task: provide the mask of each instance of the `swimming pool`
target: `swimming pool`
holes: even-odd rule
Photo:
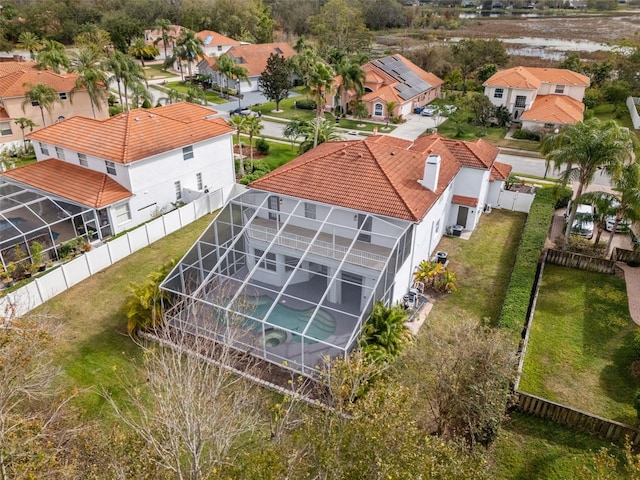
[[[268,320],[270,324],[276,325],[301,334],[304,330],[314,310],[313,309],[301,310],[297,310],[290,307],[285,304],[278,303],[269,316]],[[314,318],[307,331],[306,336],[318,340],[325,340],[330,336],[334,334],[336,329],[336,320],[327,312],[319,310]],[[259,296],[249,300],[251,311],[247,313],[254,317],[264,319],[267,312],[273,303],[273,300],[267,296]],[[292,341],[299,343],[303,340],[301,335],[293,335]],[[304,343],[311,343],[308,338]]]
[[[0,220],[0,232],[5,230],[10,229],[23,223],[24,223],[25,220],[19,217],[15,217],[17,218],[10,218],[6,220]]]

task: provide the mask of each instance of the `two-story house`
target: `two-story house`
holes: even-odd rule
[[[522,123],[522,128],[534,131],[552,130],[568,124],[574,124],[583,120],[585,106],[582,102],[586,89],[590,84],[590,80],[587,76],[565,69],[522,67],[515,67],[498,72],[488,79],[483,85],[485,89],[484,93],[495,106],[506,106],[514,121]]]
[[[217,32],[209,30],[203,30],[196,33],[196,37],[203,43],[201,47],[204,54],[209,57],[218,57],[223,54],[228,52],[233,47],[243,43],[225,36]]]
[[[439,96],[443,81],[435,75],[425,71],[401,55],[397,54],[371,61],[361,67],[365,74],[364,89],[364,94],[360,100],[364,103],[371,118],[380,121],[385,120],[388,114],[387,107],[392,101],[395,106],[390,116],[401,118],[411,113],[414,108],[423,106],[429,103]],[[334,88],[336,95],[328,107],[341,106],[344,110],[356,97],[356,92],[351,91],[346,94],[337,94],[341,80],[338,75]]]
[[[258,357],[311,376],[317,374],[324,355],[344,356],[357,345],[358,335],[376,300],[389,304],[400,301],[412,286],[415,266],[431,256],[448,227],[455,225],[472,231],[489,200],[501,189],[511,166],[495,162],[499,150],[484,141],[462,142],[431,134],[414,142],[386,136],[374,136],[361,140],[324,143],[252,183],[247,190],[231,200],[161,286],[186,301],[167,313],[167,320],[175,327],[222,341],[233,338],[233,345]]]
[[[57,74],[48,70],[36,70],[34,62],[1,62],[0,67],[0,144],[10,144],[16,142],[22,142],[22,132],[15,120],[19,118],[27,118],[37,125],[31,129],[35,131],[75,115],[83,115],[103,119],[108,117],[108,111],[105,92],[104,98],[98,100],[97,104],[93,106],[86,89],[75,87],[79,75],[73,74]],[[57,97],[50,110],[40,108],[38,102],[25,102],[27,91],[39,84],[43,84],[55,89]],[[30,133],[30,128],[24,133]]]
[[[93,239],[108,237],[141,224],[164,212],[207,193],[222,203],[235,184],[235,177],[231,135],[233,130],[224,120],[212,117],[216,112],[204,107],[188,103],[179,103],[147,110],[135,109],[104,120],[81,117],[74,117],[32,133],[30,137],[34,144],[37,162],[1,173],[0,182],[9,185],[7,191],[23,190],[50,199],[39,203],[35,211],[19,213],[15,208],[22,207],[21,200],[30,201],[31,195],[16,195],[13,213],[7,213],[0,208],[0,215],[5,222],[0,229],[0,250],[10,248],[12,243],[24,242],[31,232],[37,230],[46,237],[43,242],[49,249],[78,236]],[[62,211],[50,202],[67,205]]]

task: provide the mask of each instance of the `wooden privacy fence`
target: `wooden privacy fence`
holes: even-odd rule
[[[616,268],[615,261],[592,257],[575,253],[561,251],[550,249],[546,251],[546,262],[551,264],[599,273],[614,274],[616,273]]]
[[[618,261],[626,263],[635,262],[640,264],[640,251],[633,251],[619,248],[615,247],[610,258],[614,261]]]
[[[611,420],[600,417],[523,392],[516,390],[517,400],[517,408],[524,413],[589,433],[594,434],[605,439],[622,443],[628,439],[632,444],[637,444],[640,439],[640,430],[630,426]]]

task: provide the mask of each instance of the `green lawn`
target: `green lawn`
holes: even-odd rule
[[[118,395],[118,380],[116,371],[129,377],[137,375],[131,360],[139,358],[141,352],[126,333],[126,318],[121,310],[129,283],[142,281],[148,273],[157,269],[171,258],[182,256],[212,219],[213,215],[208,215],[139,251],[77,285],[48,302],[36,312],[54,315],[61,320],[61,330],[58,336],[55,350],[56,360],[64,372],[63,384],[72,389],[83,389],[77,400],[91,418],[100,416],[107,407],[105,401],[97,392],[104,387]]]
[[[179,80],[177,81],[171,81],[159,89],[169,88],[173,89],[184,95],[188,95],[189,84]],[[207,102],[217,104],[221,104],[226,103],[230,100],[221,98],[218,93],[211,90],[206,90],[205,94]]]
[[[611,275],[590,273],[551,265],[545,268],[527,349],[520,389],[524,391],[604,417],[632,425],[637,425],[636,413],[632,403],[636,389],[640,384],[630,373],[630,364],[634,358],[631,340],[638,327],[630,318],[624,280]]]
[[[164,69],[163,69],[161,64],[145,64],[145,66],[143,69],[146,79],[149,80],[161,78],[173,78],[177,77],[175,74]]]

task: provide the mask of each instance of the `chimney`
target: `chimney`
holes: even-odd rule
[[[441,160],[440,156],[436,154],[430,154],[425,161],[423,179],[418,181],[421,185],[431,191],[435,192],[437,188],[439,176]]]

